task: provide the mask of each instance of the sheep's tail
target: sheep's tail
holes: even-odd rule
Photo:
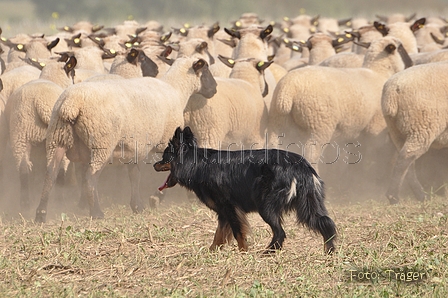
[[[295,209],[298,223],[302,224],[314,231],[319,233],[323,236],[325,249],[326,253],[332,253],[335,249],[334,242],[336,238],[336,226],[332,219],[328,215],[327,209],[324,204],[325,198],[325,190],[324,183],[312,167],[308,166],[311,172],[307,173],[305,177],[301,176],[305,184],[297,183],[296,188],[297,197]],[[304,175],[306,174],[302,173],[297,175],[296,179],[300,179],[299,175]]]
[[[79,107],[70,100],[63,96],[63,93],[56,103],[53,110],[51,119],[48,127],[46,140],[47,156],[47,163],[52,159],[56,148],[62,148],[66,151],[73,147],[76,135],[75,136],[74,126],[79,115],[80,111]]]
[[[294,92],[293,87],[289,82],[289,78],[287,76],[280,80],[275,89],[272,98],[270,110],[274,110],[281,115],[285,115],[290,113],[292,109],[293,103]]]
[[[397,90],[395,90],[394,85],[394,81],[387,81],[384,86],[382,92],[382,102],[381,100],[383,114],[385,118],[392,118],[396,116],[398,112],[398,103],[396,94]]]

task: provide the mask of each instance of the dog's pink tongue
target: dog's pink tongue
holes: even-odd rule
[[[167,184],[171,174],[169,174],[165,181],[158,189],[160,191],[161,191],[168,187],[168,186]]]

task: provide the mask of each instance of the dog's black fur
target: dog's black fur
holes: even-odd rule
[[[177,128],[174,135],[163,154],[163,159],[154,165],[155,171],[170,171],[168,178],[160,190],[179,184],[194,192],[202,202],[218,214],[218,225],[213,242],[210,249],[214,250],[231,239],[232,232],[236,239],[240,250],[247,250],[246,238],[249,228],[246,213],[257,211],[272,230],[273,237],[266,252],[281,249],[286,236],[282,226],[282,217],[286,212],[295,211],[298,222],[321,234],[324,239],[326,253],[334,252],[334,242],[336,235],[336,228],[334,222],[329,216],[324,204],[324,184],[310,164],[300,155],[290,152],[274,149],[264,150],[225,151],[202,148],[198,148],[195,137],[188,126],[184,130]]]

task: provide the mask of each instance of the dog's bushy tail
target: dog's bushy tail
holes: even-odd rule
[[[329,253],[333,252],[335,248],[334,245],[334,241],[336,237],[336,226],[332,219],[328,216],[328,212],[324,204],[325,198],[325,190],[324,183],[313,169],[310,166],[311,172],[302,175],[303,184],[297,183],[297,196],[295,206],[298,223],[302,224],[314,231],[319,233],[323,236],[325,244],[325,251]]]

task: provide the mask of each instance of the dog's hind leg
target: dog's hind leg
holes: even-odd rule
[[[220,218],[218,218],[218,226],[215,233],[213,242],[209,248],[212,252],[216,250],[223,245],[230,242],[232,239],[232,230],[228,221],[224,219]]]
[[[264,254],[271,253],[282,248],[285,237],[286,239],[286,234],[281,224],[281,220],[280,211],[271,209],[265,205],[259,206],[259,213],[265,222],[270,226],[273,233],[273,237]]]

